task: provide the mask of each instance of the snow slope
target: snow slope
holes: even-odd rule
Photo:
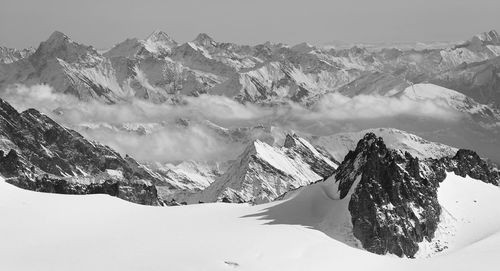
[[[22,190],[6,183],[0,179],[0,241],[0,270],[222,270],[331,270],[335,268],[354,270],[497,270],[497,257],[500,252],[500,242],[498,205],[500,199],[498,190],[459,178],[444,181],[442,194],[455,196],[480,194],[488,215],[483,212],[474,215],[476,219],[468,229],[476,228],[477,234],[469,236],[467,242],[470,246],[457,245],[457,249],[448,254],[430,259],[410,260],[376,255],[350,247],[311,228],[291,223],[268,225],[268,221],[259,217],[259,213],[271,207],[283,204],[283,202],[254,206],[243,204],[225,204],[219,203],[163,208],[137,205],[104,195],[71,196],[40,193]],[[284,208],[291,214],[309,216],[307,208]],[[316,192],[302,198],[302,202],[313,201]],[[452,202],[447,202],[444,206],[453,213]],[[488,226],[483,219],[495,217]]]
[[[499,206],[500,188],[468,177],[463,178],[452,173],[448,173],[446,178],[440,186],[438,190],[438,199],[442,207],[441,221],[437,231],[435,239],[431,242],[425,242],[421,244],[418,256],[423,257],[427,257],[435,254],[435,248],[443,248],[445,253],[450,253],[457,250],[485,239],[498,233],[500,228],[500,210]]]

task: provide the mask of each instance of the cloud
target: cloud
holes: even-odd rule
[[[292,103],[277,107],[261,106],[253,104],[242,104],[226,97],[206,95],[195,97],[184,97],[182,103],[178,104],[167,103],[157,104],[137,99],[117,104],[105,104],[95,101],[83,102],[73,96],[55,92],[49,85],[36,85],[28,87],[23,85],[15,85],[3,91],[0,95],[19,110],[35,108],[47,114],[58,122],[76,130],[89,138],[110,146],[123,154],[128,154],[142,161],[154,161],[167,162],[185,160],[222,160],[233,159],[243,149],[247,141],[263,135],[255,131],[247,130],[236,135],[227,132],[224,128],[251,127],[259,125],[271,125],[316,133],[317,127],[328,128],[339,126],[347,126],[352,127],[361,122],[375,122],[379,119],[387,119],[405,116],[450,121],[459,119],[461,115],[439,100],[423,100],[417,101],[404,97],[358,96],[351,98],[334,93],[325,96],[311,108],[305,108],[300,105]],[[188,125],[180,120],[189,120]]]
[[[372,95],[360,95],[353,97],[347,97],[337,93],[333,93],[324,96],[316,105],[313,112],[307,115],[306,118],[317,119],[317,118],[326,119],[342,120],[359,119],[370,119],[383,118],[395,116],[414,116],[427,118],[442,119],[450,120],[459,118],[460,114],[454,110],[442,99],[426,99],[416,100],[406,96],[396,97],[388,97]]]

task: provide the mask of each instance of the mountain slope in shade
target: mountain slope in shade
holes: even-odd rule
[[[407,88],[411,84],[402,77],[393,75],[389,73],[385,73],[378,71],[374,71],[376,72],[366,73],[339,88],[338,92],[346,96],[350,97],[354,97],[358,95],[374,95],[391,96],[400,92]]]
[[[33,109],[19,113],[6,102],[0,99],[0,149],[0,172],[3,176],[11,178],[9,182],[24,188],[38,191],[71,194],[105,193],[138,203],[152,205],[159,205],[156,189],[151,182],[156,180],[147,170],[130,157],[123,158],[117,153],[108,147],[87,140],[75,131],[64,128],[46,116]]]
[[[239,203],[248,202],[257,204],[271,201],[288,191],[296,189],[314,182],[328,178],[334,171],[337,165],[335,161],[325,151],[318,149],[296,135],[288,135],[283,148],[274,147],[258,140],[250,144],[242,154],[233,162],[222,176],[218,178],[207,188],[201,192],[199,196],[194,197],[191,201],[214,202],[218,201]]]

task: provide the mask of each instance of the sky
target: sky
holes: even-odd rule
[[[333,41],[362,42],[441,41],[464,40],[477,33],[494,29],[500,30],[500,1],[495,0],[314,0],[175,0],[19,0],[0,0],[0,45],[21,48],[31,46],[35,47],[55,30],[62,31],[74,40],[102,49],[108,48],[129,37],[144,38],[154,30],[163,30],[178,41],[183,42],[194,39],[199,32],[207,33],[218,41],[235,42],[241,44],[256,44],[267,41],[295,44],[305,41],[320,45]]]

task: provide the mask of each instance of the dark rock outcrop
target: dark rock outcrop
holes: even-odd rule
[[[143,205],[162,205],[163,203],[159,201],[156,189],[156,187],[146,182],[136,181],[127,182],[127,183],[111,179],[96,183],[81,183],[74,181],[51,177],[45,175],[43,176],[38,176],[33,180],[25,176],[23,176],[16,178],[7,179],[7,182],[24,189],[47,193],[66,194],[81,195],[90,194],[105,194]]]
[[[61,126],[45,115],[34,109],[29,109],[21,113],[18,112],[6,102],[0,99],[0,139],[8,144],[2,145],[0,160],[0,174],[7,178],[9,182],[20,187],[37,191],[70,194],[88,194],[103,193],[122,198],[139,204],[160,205],[154,184],[159,181],[131,157],[122,158],[120,154],[108,147],[87,140],[77,132]],[[109,169],[113,171],[118,177],[108,173]],[[10,145],[10,150],[5,148]],[[8,154],[4,155],[8,150]]]
[[[438,201],[437,192],[439,185],[446,177],[447,172],[452,172],[463,177],[468,176],[490,184],[499,185],[500,175],[498,170],[490,165],[473,151],[460,149],[455,156],[438,159],[430,159],[420,160],[400,151],[388,149],[382,139],[372,133],[368,133],[359,141],[355,150],[349,152],[335,174],[341,199],[350,196],[348,208],[352,218],[353,234],[362,244],[366,250],[379,254],[391,253],[399,256],[413,257],[418,250],[418,243],[423,241],[432,239],[440,221],[441,208]]]
[[[23,168],[23,164],[22,164],[16,151],[11,149],[5,157],[4,155],[4,151],[0,150],[0,173],[4,176],[9,177],[19,175]]]
[[[498,186],[500,183],[500,172],[495,166],[480,158],[478,154],[472,150],[460,149],[453,158],[444,158],[440,159],[438,164],[442,165],[447,171],[453,171],[457,175],[464,177],[468,175],[472,178],[480,180],[486,183],[490,183]]]
[[[352,192],[349,207],[352,218],[354,236],[361,241],[363,247],[369,251],[379,254],[391,253],[400,256],[407,256],[412,257],[418,250],[418,242],[432,239],[438,224],[441,209],[437,199],[437,188],[440,180],[434,176],[429,178],[421,176],[420,162],[417,158],[413,158],[410,154],[388,149],[381,138],[377,138],[373,133],[368,133],[358,144],[356,150],[349,152],[336,174],[336,178],[339,182],[339,188],[342,199]]]

